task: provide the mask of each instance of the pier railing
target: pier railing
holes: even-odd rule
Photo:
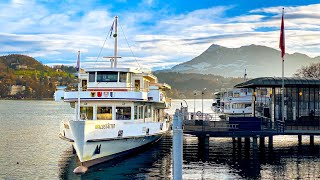
[[[202,113],[199,111],[197,112],[192,112],[186,113],[184,119],[193,120],[197,120],[214,121],[220,121],[222,120],[221,115],[222,114],[212,113]]]
[[[190,132],[194,131],[195,132],[228,132],[232,131],[237,132],[275,132],[280,133],[284,132],[285,127],[284,124],[279,121],[273,122],[270,118],[260,117],[249,117],[229,116],[226,120],[222,120],[219,116],[213,114],[207,113],[203,114],[204,120],[201,119],[201,116],[197,116],[193,119],[187,117],[191,117],[192,113],[188,113],[189,116],[185,116],[183,121],[184,125],[184,130]],[[209,116],[208,115],[212,116],[209,118],[205,118]]]

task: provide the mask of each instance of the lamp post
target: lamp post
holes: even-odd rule
[[[203,115],[203,98],[204,92],[206,89],[205,87],[202,91],[202,120],[204,120]]]
[[[195,91],[194,92],[194,108],[193,119],[195,119],[195,101],[196,95],[197,95]]]

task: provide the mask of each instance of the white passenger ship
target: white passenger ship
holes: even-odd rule
[[[237,115],[252,114],[253,112],[252,107],[253,99],[255,96],[257,104],[258,103],[263,103],[265,104],[270,103],[270,97],[265,95],[267,95],[267,93],[266,89],[259,90],[259,92],[254,95],[252,91],[252,89],[244,88],[236,88],[228,90],[214,93],[215,97],[212,105],[212,109],[216,112],[220,112],[224,114],[233,115]],[[219,101],[219,103],[215,103]]]
[[[129,68],[118,68],[117,65],[117,16],[114,21],[115,25],[115,52],[113,57],[111,57],[111,68],[94,68],[82,70],[79,74],[80,83],[79,84],[80,90],[68,92],[64,92],[64,101],[70,103],[75,110],[75,119],[61,122],[60,137],[72,144],[81,163],[81,167],[85,168],[114,158],[127,153],[137,148],[159,140],[170,128],[170,124],[169,119],[164,110],[171,107],[171,99],[166,97],[166,91],[172,88],[167,84],[158,82],[157,77],[149,72],[145,72]]]

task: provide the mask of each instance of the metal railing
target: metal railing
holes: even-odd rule
[[[202,113],[199,111],[195,113],[193,112],[189,112],[185,117],[185,119],[190,120],[197,120],[214,121],[220,121],[222,120],[221,115],[223,114],[211,113]]]

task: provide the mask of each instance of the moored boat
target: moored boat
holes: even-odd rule
[[[118,68],[117,65],[117,29],[117,16],[114,21],[115,27],[115,50],[114,55],[111,59],[111,67],[107,68],[95,68],[79,69],[78,77],[79,79],[78,91],[68,91],[64,93],[64,101],[69,103],[75,110],[75,119],[61,122],[60,137],[65,140],[70,142],[74,148],[82,166],[87,167],[109,160],[156,141],[160,139],[170,128],[170,119],[166,114],[165,109],[170,108],[171,104],[171,99],[166,97],[166,92],[172,88],[166,83],[159,83],[157,77],[150,72],[131,68]],[[80,62],[79,56],[78,54],[78,62]]]

